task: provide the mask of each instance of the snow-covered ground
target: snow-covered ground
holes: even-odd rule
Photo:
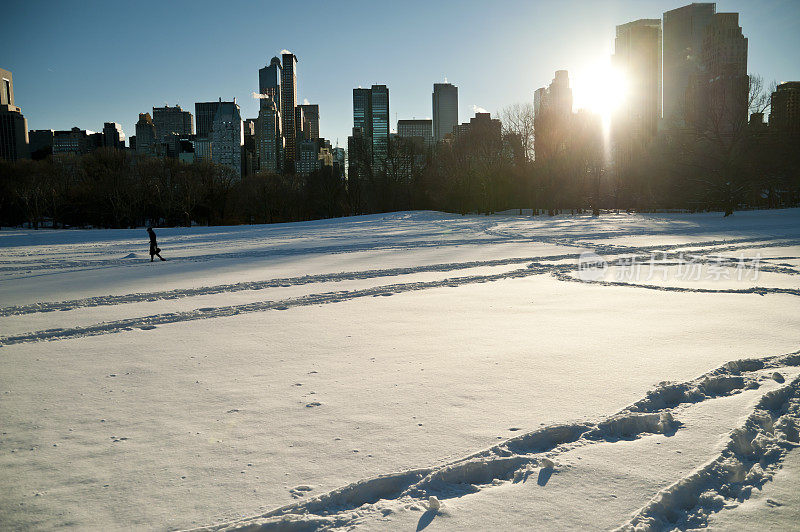
[[[735,214],[559,216],[554,218],[457,216],[425,211],[270,226],[157,229],[166,262],[149,263],[145,231],[0,231],[0,528],[315,530],[337,528],[362,530],[657,529],[708,527],[721,530],[793,529],[800,520],[800,354],[800,209]]]

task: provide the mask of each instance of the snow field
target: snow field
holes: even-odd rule
[[[749,508],[744,482],[749,478],[754,501],[798,451],[791,435],[798,363],[775,355],[797,351],[800,227],[798,211],[738,213],[725,221],[716,215],[679,215],[530,218],[449,216],[436,213],[404,213],[274,226],[156,230],[168,263],[148,263],[144,231],[0,231],[0,464],[8,486],[0,496],[0,521],[16,528],[182,529],[200,526],[269,529],[362,528],[366,529],[575,528],[589,518],[597,528],[702,526]],[[662,250],[670,261],[689,246],[706,267],[719,256],[762,253],[763,278],[748,284],[703,282],[698,285],[585,282],[575,277],[581,253],[593,250],[609,262]],[[762,503],[756,513],[767,522],[786,523],[791,509]],[[730,432],[739,426],[742,437],[731,445]],[[727,366],[728,361],[753,358],[762,360]],[[737,486],[723,475],[733,470]]]

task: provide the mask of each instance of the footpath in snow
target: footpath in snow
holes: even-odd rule
[[[790,528],[798,521],[798,430],[800,426],[800,210],[734,214],[570,216],[547,218],[401,213],[271,226],[156,229],[166,263],[149,263],[145,231],[0,231],[0,466],[5,487],[0,493],[0,523],[13,528],[268,530],[361,529],[365,530],[564,529],[591,528],[624,530]]]

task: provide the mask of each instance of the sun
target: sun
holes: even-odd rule
[[[595,63],[575,72],[573,84],[574,108],[579,109],[585,109],[600,115],[605,123],[609,123],[615,112],[620,109],[628,96],[629,89],[628,82],[623,71],[613,66],[609,57],[608,61]]]

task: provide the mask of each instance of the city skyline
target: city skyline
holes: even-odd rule
[[[163,105],[177,105],[191,111],[195,102],[236,99],[244,118],[256,118],[260,104],[250,96],[260,88],[257,72],[285,47],[298,56],[297,104],[307,101],[320,106],[320,135],[343,147],[352,126],[351,92],[354,87],[385,83],[393,93],[389,126],[394,132],[398,119],[431,119],[430,92],[434,83],[448,81],[459,87],[459,123],[469,119],[480,108],[494,113],[508,104],[533,101],[533,90],[548,83],[554,70],[568,69],[575,96],[575,109],[589,106],[590,74],[610,62],[616,26],[641,18],[656,18],[683,2],[619,2],[610,8],[586,2],[569,2],[564,5],[502,3],[520,15],[501,33],[491,23],[508,13],[484,13],[480,28],[485,37],[452,49],[436,47],[436,61],[414,61],[431,46],[404,40],[399,46],[391,33],[369,49],[355,46],[331,56],[336,44],[347,45],[354,37],[331,30],[330,18],[322,28],[303,27],[312,37],[304,39],[281,27],[267,37],[239,38],[210,42],[182,36],[184,29],[175,29],[171,35],[156,30],[171,14],[187,17],[188,31],[210,22],[199,3],[195,11],[169,7],[146,27],[155,35],[168,35],[137,52],[132,46],[111,49],[117,56],[113,63],[97,64],[110,51],[94,46],[95,55],[67,54],[102,38],[103,29],[90,36],[65,35],[56,22],[66,17],[66,22],[81,14],[94,17],[96,27],[115,30],[122,42],[128,33],[141,34],[136,24],[121,28],[102,24],[112,14],[101,8],[94,13],[63,13],[60,5],[28,15],[24,6],[14,6],[2,26],[12,42],[6,68],[14,72],[18,106],[22,107],[30,129],[69,129],[74,126],[99,132],[106,121],[120,123],[127,138],[133,135],[138,114]],[[789,2],[772,2],[757,6],[739,1],[717,2],[717,12],[739,11],[741,26],[750,43],[748,71],[778,82],[798,77],[792,69],[798,62],[798,37],[790,28],[800,7]],[[413,24],[422,33],[450,17],[459,23],[452,26],[463,31],[461,24],[474,22],[478,16],[467,5],[447,12],[442,7],[424,6],[416,9]],[[28,26],[41,23],[53,38],[64,37],[64,50],[44,52],[41,41],[18,39]],[[145,57],[147,48],[170,44],[184,52]],[[196,68],[200,55],[210,60],[215,55],[228,57],[214,69]],[[350,4],[331,14],[334,20],[345,19],[356,9]],[[398,27],[407,17],[396,8],[384,7]],[[442,30],[437,38],[453,37],[458,31]],[[134,23],[144,15],[131,13]]]

